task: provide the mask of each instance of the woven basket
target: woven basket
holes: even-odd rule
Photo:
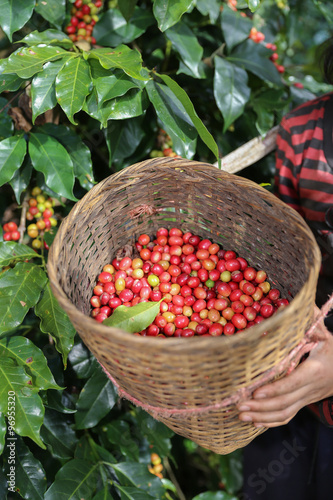
[[[222,171],[208,164],[181,159],[157,158],[133,165],[107,178],[95,186],[77,203],[61,225],[49,253],[48,268],[53,293],[69,316],[80,337],[122,390],[140,402],[142,407],[177,433],[219,454],[226,454],[247,444],[264,429],[256,429],[252,424],[239,421],[235,403],[222,404],[254,384],[259,385],[263,374],[280,364],[300,342],[311,323],[316,287],[320,264],[320,253],[311,231],[298,214],[263,188],[248,180]],[[110,263],[117,251],[128,244],[133,245],[139,233],[154,235],[160,226],[169,228],[177,227],[218,243],[225,249],[233,249],[256,268],[265,270],[271,283],[281,291],[282,296],[292,298],[290,305],[277,311],[275,315],[250,329],[230,337],[157,338],[134,336],[124,331],[100,324],[90,317],[90,298],[98,275],[104,265]]]

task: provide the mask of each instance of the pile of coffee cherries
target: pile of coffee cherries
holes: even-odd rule
[[[100,273],[90,301],[93,308],[90,315],[101,323],[111,315],[118,306],[123,305],[130,307],[143,302],[160,301],[160,311],[151,325],[136,334],[144,336],[171,337],[212,336],[232,335],[259,323],[271,316],[279,308],[289,304],[289,300],[280,296],[280,291],[269,283],[265,270],[254,268],[243,258],[230,249],[225,250],[219,245],[207,239],[178,228],[167,229],[162,227],[157,230],[156,238],[151,240],[148,234],[140,234],[135,245],[137,256],[133,258],[126,256],[121,259],[114,258],[111,264],[105,265]]]

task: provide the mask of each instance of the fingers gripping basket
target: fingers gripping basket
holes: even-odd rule
[[[280,364],[299,343],[311,322],[320,258],[319,251],[311,232],[298,214],[260,186],[243,178],[226,173],[208,164],[180,159],[160,158],[141,162],[107,178],[92,189],[75,206],[62,223],[50,250],[48,268],[52,289],[60,304],[67,313],[83,341],[124,392],[134,398],[142,407],[177,433],[217,453],[224,454],[246,445],[263,430],[239,421],[235,403],[245,389],[259,384],[263,374]],[[96,278],[104,265],[110,263],[117,251],[128,244],[133,245],[139,234],[146,233],[153,235],[160,226],[178,227],[221,244],[224,249],[233,249],[249,261],[250,265],[267,272],[270,280],[281,292],[283,296],[293,298],[290,305],[262,323],[232,337],[155,338],[135,336],[121,330],[105,326],[90,318],[90,299]]]

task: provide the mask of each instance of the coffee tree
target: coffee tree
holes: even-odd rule
[[[241,451],[221,457],[180,437],[136,407],[118,399],[117,392],[79,338],[50,290],[46,266],[48,251],[58,227],[75,202],[97,182],[128,165],[150,157],[177,156],[213,163],[254,137],[266,134],[290,108],[331,89],[322,82],[316,51],[329,36],[333,18],[327,2],[296,0],[183,0],[167,3],[161,0],[93,0],[2,0],[0,11],[0,93],[0,204],[2,219],[0,250],[0,450],[1,454],[0,495],[3,499],[149,499],[235,500],[241,489]],[[271,155],[240,174],[271,184],[275,157]]]

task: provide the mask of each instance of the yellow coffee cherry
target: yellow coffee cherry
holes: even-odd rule
[[[143,266],[143,260],[140,258],[134,258],[132,262],[132,268],[135,269],[142,268]]]
[[[43,219],[41,219],[37,221],[36,224],[37,228],[40,230],[41,230],[45,229],[46,225]]]
[[[45,208],[46,208],[44,203],[38,203],[37,207],[39,211],[40,212],[44,212]]]
[[[151,456],[151,462],[154,466],[155,465],[161,464],[161,457],[156,453],[152,453]]]
[[[41,248],[42,246],[42,242],[40,240],[36,239],[35,238],[32,242],[32,248],[37,249],[37,250]]]
[[[138,268],[136,269],[134,269],[131,276],[135,279],[139,279],[143,278],[144,274],[144,271],[142,269]]]
[[[120,278],[119,278],[115,281],[115,285],[116,291],[120,291],[124,290],[126,286],[125,281],[124,279]]]
[[[47,199],[49,200],[46,200],[44,204],[45,208],[52,208],[53,206],[53,201],[51,199]]]
[[[44,195],[40,194],[36,196],[36,199],[38,203],[44,204],[44,203],[46,200]]]
[[[42,192],[42,190],[37,186],[33,188],[31,193],[34,197],[41,194]]]
[[[112,264],[108,264],[103,267],[103,271],[108,273],[112,275],[115,274],[115,269],[113,265]]]
[[[161,462],[160,464],[153,465],[155,466],[153,468],[156,475],[162,472],[163,468],[163,466]]]
[[[38,236],[39,232],[36,224],[30,224],[27,229],[27,234],[28,232],[29,237],[34,238],[36,238]]]

